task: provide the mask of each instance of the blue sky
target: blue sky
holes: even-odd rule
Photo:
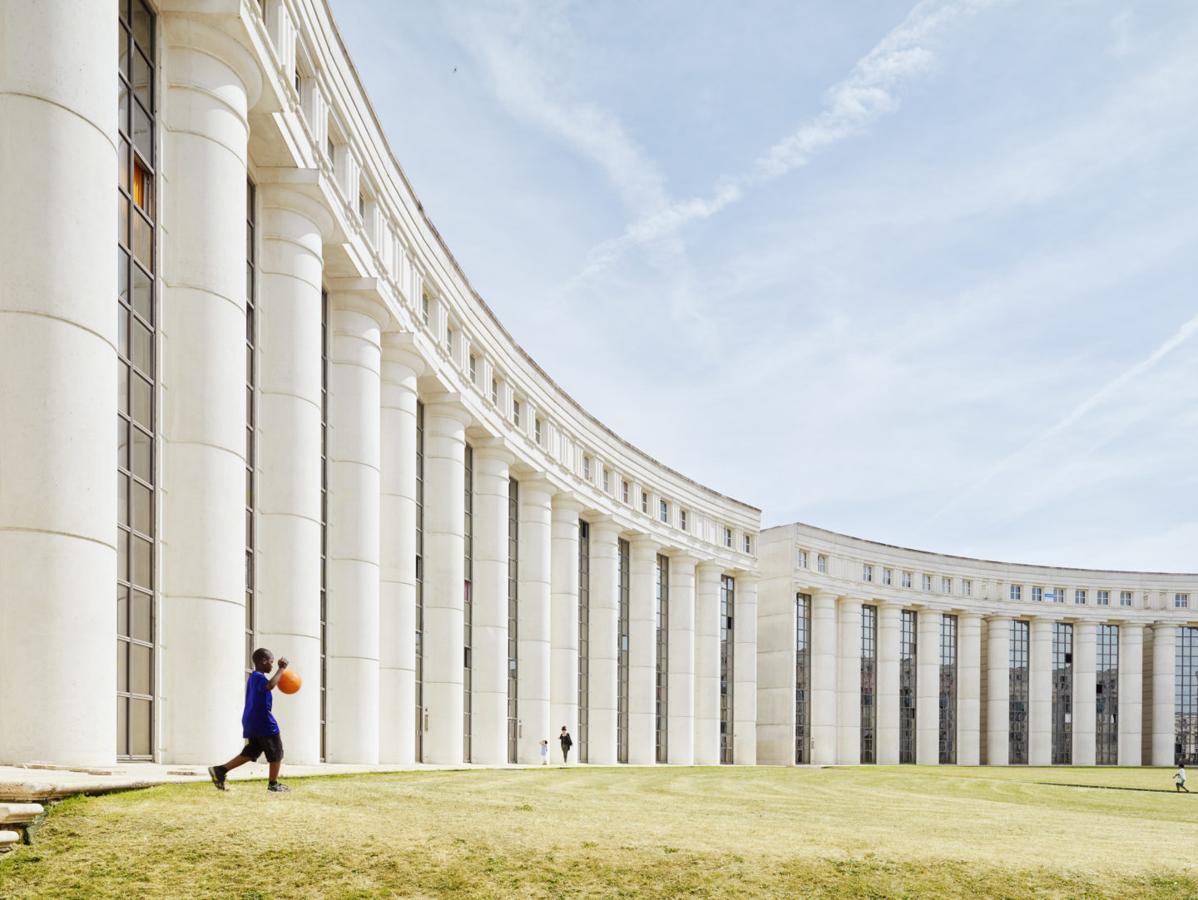
[[[881,541],[946,552],[1048,564],[1198,572],[1198,52],[1198,5],[1186,0],[1002,0],[581,3],[526,0],[427,3],[332,0],[333,11],[398,158],[432,217],[476,287],[523,346],[585,407],[643,450],[720,491],[762,507],[766,525],[798,520]]]

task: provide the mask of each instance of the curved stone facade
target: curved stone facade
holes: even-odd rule
[[[1088,570],[995,562],[910,550],[797,524],[766,529],[761,534],[758,642],[758,761],[764,763],[1078,764],[1169,765],[1198,753],[1198,575]]]
[[[215,762],[237,746],[244,677],[254,645],[291,658],[305,688],[276,702],[291,762],[536,764],[540,744],[568,726],[579,762],[668,764],[886,762],[1167,764],[1198,752],[1198,639],[1188,608],[1198,577],[1035,568],[917,553],[798,525],[760,531],[760,511],[694,482],[622,440],[581,408],[524,352],[471,287],[396,163],[323,0],[50,0],[4,6],[0,52],[0,210],[0,675],[0,763]]]
[[[196,763],[225,757],[236,743],[248,649],[266,643],[302,671],[306,689],[277,703],[293,762],[537,762],[539,743],[568,725],[584,757],[600,761],[754,760],[755,669],[751,645],[724,652],[737,637],[717,623],[720,592],[735,597],[751,635],[759,510],[689,480],[621,439],[581,408],[521,349],[470,286],[394,159],[325,4],[319,0],[53,0],[5,6],[0,86],[5,166],[0,234],[0,353],[6,390],[0,393],[0,762],[111,763],[115,757]],[[668,628],[671,664],[654,650]],[[687,619],[700,592],[706,619]]]

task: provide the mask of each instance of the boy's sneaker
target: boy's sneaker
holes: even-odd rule
[[[290,789],[286,786],[278,782],[273,782],[268,785],[268,791],[275,792],[290,792]]]
[[[210,766],[207,771],[215,787],[220,790],[226,790],[225,778],[226,773],[222,766]]]

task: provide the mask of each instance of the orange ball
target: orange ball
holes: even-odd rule
[[[302,680],[298,673],[290,669],[285,669],[279,678],[278,686],[281,691],[286,694],[293,694],[299,691],[302,684]]]

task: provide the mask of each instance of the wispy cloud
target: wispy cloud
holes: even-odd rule
[[[865,132],[873,122],[898,108],[903,88],[935,67],[935,46],[953,23],[964,16],[976,13],[1004,0],[921,0],[898,25],[855,64],[849,75],[830,89],[821,112],[767,149],[744,173],[720,179],[707,197],[694,197],[665,204],[660,209],[629,224],[622,235],[593,249],[583,277],[604,268],[630,246],[648,243],[676,233],[690,222],[711,217],[743,199],[748,193],[809,163],[819,153],[847,139]]]
[[[1053,440],[1068,430],[1123,389],[1153,369],[1167,357],[1198,333],[1198,314],[1184,323],[1144,358],[1104,384],[1047,429],[1043,430],[1012,452],[998,460],[978,479],[956,494],[930,517],[925,525],[932,524],[976,495],[993,480],[1016,465],[1038,448],[1053,445]],[[1112,424],[1115,429],[1126,427],[1124,422],[1117,420]]]

